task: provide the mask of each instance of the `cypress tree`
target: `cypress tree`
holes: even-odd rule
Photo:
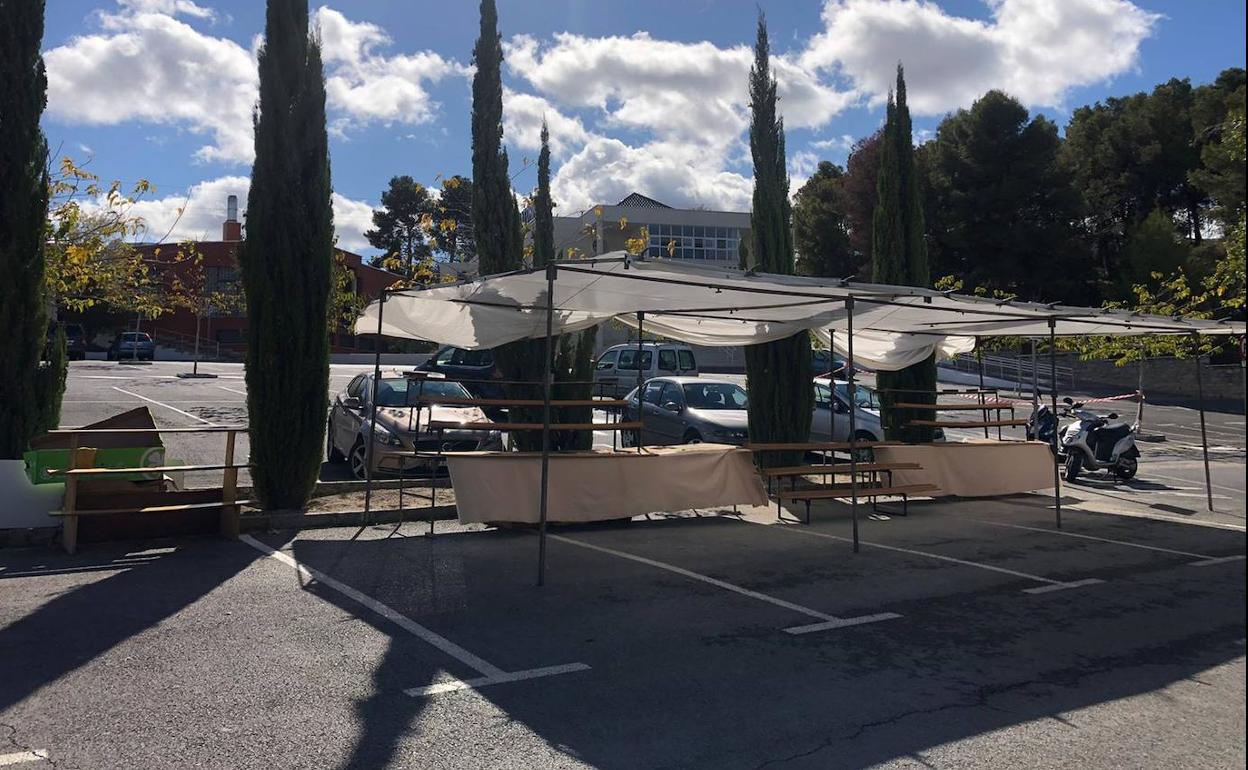
[[[327,313],[332,280],[333,228],[323,66],[319,38],[308,31],[308,0],[268,0],[265,42],[259,53],[260,102],[254,120],[256,153],[248,199],[246,238],[239,253],[248,314],[246,373],[253,481],[258,495],[268,509],[303,508],[315,485],[321,461],[328,403],[328,358]]]
[[[880,151],[880,166],[877,187],[878,199],[873,219],[873,280],[878,283],[926,287],[930,285],[924,220],[913,150],[911,121],[907,104],[903,68],[898,64],[896,94],[890,94],[883,140]],[[887,438],[908,441],[931,441],[933,428],[906,427],[912,419],[932,419],[927,411],[897,409],[892,406],[893,402],[935,403],[936,366],[934,356],[898,372],[881,372],[876,376],[883,406],[883,421]]]
[[[40,51],[43,36],[45,3],[41,0],[0,0],[0,277],[0,327],[3,331],[0,355],[0,459],[20,459],[30,440],[38,431],[51,394],[40,391],[40,362],[47,331],[44,248],[48,202],[47,145],[38,123],[46,104],[46,75]]]
[[[488,275],[521,268],[523,260],[523,243],[519,211],[511,189],[507,152],[503,145],[501,68],[503,57],[495,0],[482,0],[480,4],[480,33],[474,49],[473,61],[476,67],[472,88],[473,100],[471,124],[473,171],[472,218],[481,275]]]
[[[777,114],[777,83],[770,71],[768,35],[764,16],[759,13],[755,58],[750,74],[749,87],[751,111],[750,143],[754,169],[754,184],[751,220],[753,265],[762,272],[791,275],[795,272],[783,121]],[[788,338],[745,348],[747,379],[750,393],[748,419],[750,440],[758,442],[802,442],[808,439],[813,405],[813,392],[809,334],[803,332]],[[778,453],[760,456],[764,465],[793,463],[800,460],[800,453]]]

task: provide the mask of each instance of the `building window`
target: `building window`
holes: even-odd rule
[[[650,237],[646,256],[653,258],[669,258],[701,261],[734,262],[738,259],[740,241],[743,231],[737,228],[681,225],[648,225]]]

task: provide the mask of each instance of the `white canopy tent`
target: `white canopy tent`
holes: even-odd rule
[[[1244,335],[1244,323],[1142,315],[1128,311],[997,300],[912,287],[869,284],[836,279],[766,274],[658,260],[634,259],[620,251],[592,259],[566,262],[444,286],[388,291],[367,307],[355,325],[356,333],[422,340],[469,349],[488,349],[523,339],[546,338],[546,349],[538,584],[543,583],[549,448],[552,337],[613,320],[669,338],[703,346],[739,346],[769,342],[810,330],[845,356],[852,403],[856,362],[881,370],[900,370],[935,353],[944,357],[973,349],[979,337],[1025,337],[1163,335]],[[851,470],[855,552],[857,548],[857,473]],[[1056,524],[1061,527],[1060,482],[1054,465]],[[1206,475],[1209,479],[1207,444],[1204,440]],[[1203,394],[1200,419],[1204,435]],[[374,367],[379,378],[380,354]],[[1055,389],[1051,408],[1057,410]]]

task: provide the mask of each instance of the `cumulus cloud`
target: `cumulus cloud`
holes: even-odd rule
[[[503,97],[504,134],[510,144],[525,150],[536,150],[540,148],[540,134],[543,121],[548,124],[552,157],[562,160],[590,139],[590,135],[579,119],[565,115],[547,100],[541,97],[504,88]]]
[[[1059,106],[1070,88],[1105,81],[1134,67],[1142,44],[1161,16],[1143,10],[1127,0],[989,0],[991,19],[986,21],[956,16],[925,0],[828,0],[822,15],[826,29],[812,39],[800,62],[809,69],[833,71],[844,77],[876,103],[883,100],[894,81],[894,66],[900,59],[906,67],[909,106],[917,114],[938,114],[966,106],[989,89],[1001,88],[1029,105]]]
[[[119,0],[116,10],[96,15],[101,32],[79,36],[45,53],[49,80],[49,117],[72,124],[114,125],[132,122],[177,126],[212,138],[194,154],[198,160],[248,164],[253,157],[252,112],[258,97],[256,53],[229,39],[205,33],[187,21],[213,22],[217,13],[190,0]],[[443,78],[466,73],[467,69],[430,51],[384,56],[377,50],[393,42],[379,26],[349,20],[333,8],[321,7],[312,20],[321,30],[326,69],[326,87],[331,121],[338,133],[372,121],[411,124],[428,123],[437,116],[438,105],[431,99],[426,86]]]
[[[240,202],[240,215],[244,215],[250,181],[246,176],[228,175],[194,184],[185,193],[142,199],[134,204],[131,213],[143,219],[146,228],[140,237],[146,241],[220,240],[226,214],[227,196],[236,194]],[[363,233],[372,227],[372,206],[368,202],[354,200],[334,192],[332,199],[336,234],[340,248],[357,252],[370,247]]]

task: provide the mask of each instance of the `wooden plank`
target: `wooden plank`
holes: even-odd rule
[[[65,552],[72,555],[76,552],[78,536],[78,520],[75,514],[77,491],[77,479],[68,477],[65,483],[64,500],[63,504],[66,518],[63,524],[62,537],[62,544]],[[84,464],[89,466],[94,455],[93,451],[79,449],[79,436],[72,436],[69,460],[69,470],[73,470]]]
[[[895,403],[893,407],[906,409],[940,411],[985,411],[1008,410],[1012,412],[1016,409],[1015,405],[1009,402],[987,402],[983,404],[966,403],[958,404],[933,404]]]
[[[215,502],[179,504],[160,506],[150,506],[137,508],[79,509],[74,512],[74,516],[125,514],[177,512],[192,510],[199,510],[224,507],[226,503],[222,501]],[[236,500],[232,505],[239,506],[251,504],[251,500]],[[47,515],[57,517],[70,515],[64,511],[59,512],[51,512]]]
[[[847,486],[829,487],[790,491],[779,491],[776,496],[781,499],[798,500],[833,499],[853,497],[851,488]],[[867,498],[908,495],[938,489],[934,484],[914,484],[887,487],[879,486],[859,486],[857,492],[858,497]]]
[[[864,441],[860,442],[832,442],[764,443],[748,443],[744,445],[746,449],[754,452],[771,451],[790,451],[803,450],[807,451],[822,450],[845,450],[857,448],[880,446],[897,445],[897,442],[885,442]]]
[[[248,431],[247,426],[204,426],[200,427],[180,427],[124,428],[104,428],[100,429],[92,428],[60,429],[46,431],[50,435],[93,435],[156,433],[222,433]]]
[[[79,468],[71,470],[60,470],[49,471],[48,476],[100,476],[124,474],[159,472],[174,472],[207,471],[238,469],[250,467],[248,463],[231,464],[203,465],[159,466],[124,468]]]
[[[847,474],[851,472],[851,464],[847,463],[821,465],[817,464],[764,469],[761,473],[765,476],[795,476],[812,475]],[[893,463],[860,463],[856,465],[857,472],[893,471],[898,470],[921,470],[922,466],[918,463],[908,462],[897,462]]]
[[[229,538],[236,539],[241,535],[241,512],[236,500],[237,496],[237,483],[238,471],[234,461],[236,433],[230,431],[227,435],[225,450],[225,466],[223,476],[222,499],[223,505],[219,514],[219,528],[222,535]]]
[[[964,428],[1026,426],[1029,421],[1025,419],[1011,419],[1009,420],[964,421],[909,420],[907,425],[914,426],[925,426],[945,428]]]
[[[433,430],[441,429],[477,431],[522,431],[541,430],[545,427],[539,423],[496,423],[492,422],[480,423],[464,423],[440,421],[431,421],[427,426]],[[549,427],[552,431],[557,430],[636,430],[642,428],[643,424],[639,422],[620,422],[618,423],[551,423]]]
[[[453,405],[476,406],[491,406],[504,407],[509,406],[532,407],[542,407],[545,402],[539,399],[486,399],[443,397],[420,397],[414,405]],[[627,400],[605,399],[570,399],[550,401],[552,408],[585,406],[602,407],[623,407],[629,404]]]

